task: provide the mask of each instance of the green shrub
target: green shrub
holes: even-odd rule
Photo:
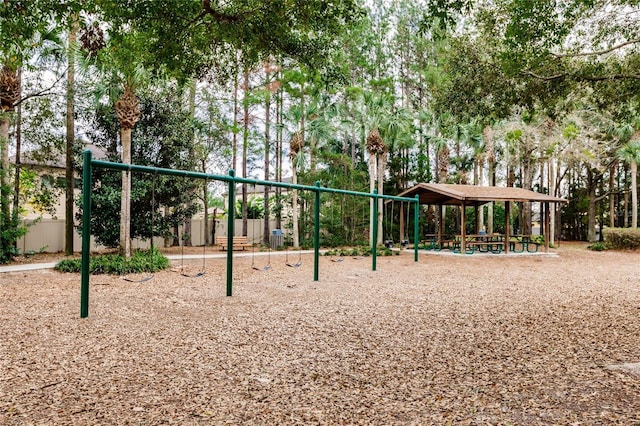
[[[156,249],[145,251],[135,251],[131,258],[127,259],[117,254],[111,254],[91,257],[89,269],[91,274],[106,274],[121,275],[130,273],[155,272],[165,269],[169,266],[169,260],[160,252]],[[81,259],[67,259],[57,263],[55,269],[61,272],[73,272],[77,273],[81,271]]]
[[[587,247],[589,250],[598,251],[603,251],[607,249],[606,244],[601,242],[596,242],[594,243],[587,246]]]
[[[606,248],[613,249],[626,249],[635,250],[640,248],[640,229],[636,228],[605,228],[603,232]]]
[[[377,255],[380,256],[388,256],[399,255],[401,251],[395,251],[385,246],[378,246],[377,251]]]
[[[367,246],[358,246],[350,249],[346,248],[339,248],[335,249],[327,250],[324,255],[327,256],[337,256],[344,257],[342,256],[359,257],[367,257],[372,255],[372,249]],[[400,251],[391,249],[381,245],[377,249],[377,256],[388,256],[399,255]]]
[[[536,243],[540,245],[544,245],[545,241],[545,239],[544,235],[540,235],[539,234],[535,235],[531,235],[531,238],[530,236],[531,241]]]

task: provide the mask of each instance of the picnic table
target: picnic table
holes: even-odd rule
[[[474,253],[476,250],[480,252],[489,252],[497,254],[502,252],[504,247],[504,235],[500,234],[467,234],[465,237],[465,253],[470,254]],[[460,253],[462,249],[462,236],[457,234],[453,246],[452,251]]]
[[[465,253],[471,254],[476,251],[481,252],[489,252],[497,254],[505,251],[505,235],[496,233],[494,234],[469,234],[465,235]],[[509,251],[516,253],[536,253],[540,245],[531,235],[516,235],[509,238]],[[462,235],[456,235],[451,247],[453,252],[460,253],[462,249]]]
[[[533,253],[537,252],[540,244],[534,240],[531,235],[517,235],[510,238],[510,250],[516,253],[520,253],[524,252]]]
[[[422,241],[425,249],[439,251],[443,249],[451,249],[454,242],[453,236],[442,234],[425,234]]]

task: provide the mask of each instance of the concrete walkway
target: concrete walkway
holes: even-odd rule
[[[34,270],[53,269],[58,262],[52,262],[50,263],[16,264],[12,265],[0,266],[0,273],[9,272],[34,271]],[[270,255],[275,256],[280,256],[288,254],[284,251],[274,251],[270,252],[235,252],[234,257],[266,256]],[[185,259],[185,260],[202,259],[203,255],[191,254],[189,255],[185,254],[184,256],[180,255],[165,255],[169,260],[173,261]],[[210,254],[204,255],[205,259],[222,259],[227,257],[226,252],[216,254]],[[288,255],[297,256],[300,254],[313,254],[314,250],[302,250],[301,252],[297,250],[291,250]],[[320,253],[322,254],[327,250],[321,250]]]
[[[431,250],[419,250],[419,254],[426,254],[440,256],[493,257],[525,257],[532,256],[559,257],[556,252],[517,253],[511,252],[507,254],[503,253],[496,254],[490,253],[483,253],[465,254],[455,253],[448,250],[435,251]],[[53,269],[57,262],[51,263],[18,264],[12,265],[0,266],[0,273],[7,272],[13,272],[30,271],[48,269]],[[288,253],[284,251],[263,252],[235,252],[233,257],[269,256],[267,255],[278,256],[282,256]],[[202,259],[203,255],[191,254],[182,256],[178,254],[176,255],[165,255],[169,260],[174,261],[183,259],[187,260]],[[228,257],[226,252],[215,254],[205,254],[204,259],[220,259]],[[314,250],[291,250],[288,255],[295,256],[302,254],[313,254]],[[320,255],[324,254],[327,250],[320,250]],[[413,253],[412,249],[406,251]]]

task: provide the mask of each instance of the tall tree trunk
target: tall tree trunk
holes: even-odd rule
[[[370,152],[369,157],[369,174],[370,178],[369,183],[369,192],[372,193],[376,187],[376,177],[377,167],[376,154]],[[373,240],[373,231],[374,219],[375,219],[373,215],[374,211],[374,205],[375,199],[370,197],[370,213],[369,240],[372,248],[376,246],[377,242]]]
[[[591,184],[588,190],[588,219],[587,240],[590,242],[596,242],[596,186]]]
[[[15,106],[20,98],[21,85],[20,74],[17,67],[12,67],[5,64],[0,71],[0,92],[2,96],[0,98],[0,204],[0,229],[5,230],[11,228],[11,201],[9,196],[10,188],[9,184],[10,176],[9,149],[9,131],[11,115],[15,110]],[[7,241],[0,241],[0,250],[8,249],[14,243]]]
[[[489,186],[495,186],[495,153],[493,135],[493,131],[489,125],[485,125],[483,129],[483,135],[485,142],[485,149],[487,158]],[[494,203],[488,203],[487,220],[487,232],[491,235],[494,231]]]
[[[120,136],[122,148],[122,163],[127,164],[131,164],[131,137],[132,129],[140,118],[140,106],[133,87],[127,86],[115,105],[116,114],[120,124]],[[127,171],[122,171],[122,183],[120,229],[120,240],[119,251],[122,256],[127,257],[131,257],[131,239],[130,228],[131,216],[130,212],[131,194],[131,174]]]
[[[549,216],[549,222],[550,226],[548,239],[551,246],[555,245],[555,235],[556,229],[555,224],[557,203],[550,203]],[[556,189],[555,186],[555,179],[556,179],[553,160],[549,157],[548,164],[548,177],[549,195],[555,196]]]
[[[204,219],[204,228],[203,230],[204,234],[204,238],[203,245],[210,245],[211,241],[210,237],[209,222],[209,216],[208,212],[209,208],[208,201],[208,186],[207,188],[208,181],[205,179],[203,183],[203,197]],[[203,158],[201,161],[202,172],[206,174],[206,160]]]
[[[299,151],[303,148],[304,142],[301,130],[298,130],[292,137],[290,141],[290,156],[292,168],[292,184],[297,185],[297,177],[298,155]],[[293,247],[299,247],[299,243],[300,241],[299,236],[298,215],[299,217],[298,198],[298,194],[296,189],[292,189],[292,231]]]
[[[19,213],[20,183],[21,161],[22,126],[22,104],[18,104],[16,107],[16,135],[15,158],[14,183],[14,194],[13,201],[12,218],[14,226],[17,226],[19,218]],[[21,80],[21,69],[19,69],[17,74]],[[14,246],[17,250],[17,239],[14,243]],[[21,96],[21,84],[20,86],[20,98]]]
[[[232,159],[231,168],[237,173],[237,138],[238,130],[237,132],[239,111],[238,100],[239,74],[239,70],[236,70],[234,77],[233,107],[233,122],[232,143]]]
[[[127,171],[122,171],[122,178],[121,207],[120,234],[120,240],[119,253],[126,258],[131,257],[131,248],[130,225],[131,219],[130,212],[131,190],[131,174]],[[131,138],[132,128],[121,128],[120,133],[122,148],[122,163],[127,164],[131,164]]]
[[[283,154],[283,128],[282,124],[283,116],[283,102],[282,89],[279,88],[276,96],[276,145],[275,158],[276,162],[275,179],[278,182],[282,182]],[[276,213],[276,229],[282,229],[282,188],[277,186],[275,190],[276,194],[276,204],[278,207]]]
[[[244,77],[244,88],[243,111],[244,115],[243,130],[243,140],[242,163],[242,177],[247,178],[248,135],[249,115],[249,70],[245,68]],[[242,187],[242,236],[248,236],[248,231],[247,184],[243,182]],[[232,207],[235,208],[235,200]]]
[[[271,107],[271,95],[269,90],[267,90],[265,102],[265,134],[264,157],[264,181],[270,181],[270,133],[271,117],[270,113]],[[263,243],[267,246],[270,242],[270,232],[269,219],[270,215],[269,206],[269,197],[270,187],[265,185],[264,188],[264,210]],[[266,78],[267,88],[269,87],[270,78],[269,65],[267,62],[266,71]]]
[[[0,224],[4,230],[9,228],[10,220],[9,180],[9,134],[10,120],[7,114],[0,114],[0,167],[0,214],[2,223]],[[6,247],[0,247],[4,249]]]
[[[383,196],[384,192],[384,176],[386,167],[387,159],[387,153],[385,152],[377,156],[377,178],[378,194]],[[377,202],[378,204],[378,239],[377,244],[382,244],[384,239],[383,230],[383,221],[384,217],[383,213],[384,201],[382,198],[378,198]],[[394,220],[391,217],[390,220]]]
[[[615,191],[614,193],[615,185],[615,172],[617,168],[617,161],[614,160],[610,167],[609,172],[609,227],[615,227]]]
[[[20,208],[19,204],[20,194],[20,183],[21,161],[22,123],[22,106],[20,103],[16,108],[16,139],[15,152],[14,191],[12,215],[15,224],[18,221]],[[17,239],[14,243],[17,249]]]
[[[632,160],[630,165],[631,167],[631,184],[632,212],[631,210],[632,218],[632,228],[637,228],[638,224],[638,205],[637,182],[637,161]]]
[[[78,24],[77,15],[73,15],[71,18],[70,28],[68,38],[68,60],[66,102],[66,155],[65,176],[66,180],[65,193],[65,255],[72,255],[74,250],[74,179],[73,156],[73,147],[75,140],[75,125],[74,108],[75,86],[75,60],[73,52],[73,47],[75,43],[78,29]]]
[[[9,182],[10,178],[9,147],[9,132],[11,116],[21,95],[21,86],[20,73],[18,69],[10,67],[5,64],[0,71],[0,176],[0,261],[9,260],[16,244],[16,240],[9,235],[13,234],[9,232],[4,232],[16,227],[18,223],[13,223],[13,218],[11,215],[11,201],[9,196],[10,190]],[[20,180],[17,174],[15,179]],[[14,211],[15,216],[18,211]]]
[[[239,124],[238,119],[239,112],[238,99],[239,77],[239,68],[237,68],[235,73],[234,80],[233,108],[233,117],[234,122],[232,138],[232,162],[231,167],[237,175],[237,137],[238,133],[237,129]],[[229,200],[229,207],[235,209],[235,199],[233,200]],[[215,233],[215,217],[214,215],[213,225]],[[243,227],[243,235],[247,235],[245,230]],[[243,188],[245,187],[243,184]],[[212,238],[212,242],[214,241]]]
[[[293,189],[292,192],[292,241],[293,247],[299,247],[300,244],[299,239],[298,208],[298,198],[297,189]],[[297,177],[297,158],[292,156],[292,184],[296,186],[298,182]]]
[[[624,205],[623,226],[625,228],[629,226],[629,192],[626,188],[626,185],[628,185],[627,171],[625,167],[624,174],[625,189],[624,192]]]
[[[193,246],[192,231],[192,216],[190,215],[184,219],[183,246]],[[188,101],[189,115],[193,121],[195,117],[195,102],[197,81],[193,78],[189,87],[189,97]],[[190,167],[195,166],[195,154],[194,150],[195,140],[195,134],[192,132],[191,136],[193,140],[190,146],[189,153],[189,159]],[[192,187],[189,190],[189,198],[187,202],[187,208],[190,210],[194,203],[192,202],[195,189],[196,188]]]
[[[588,206],[588,213],[587,211],[588,219],[587,240],[590,242],[596,242],[596,211],[597,199],[596,192],[599,182],[598,173],[588,169],[587,172],[587,180]]]

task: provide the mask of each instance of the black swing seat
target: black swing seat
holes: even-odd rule
[[[271,265],[269,264],[262,267],[254,266],[251,267],[255,270],[264,271],[271,269]]]
[[[288,260],[289,252],[288,247],[286,251],[286,256],[285,265],[289,267],[296,268],[300,267],[302,265],[301,252],[300,250],[299,253],[298,260],[294,263],[293,263]]]
[[[154,276],[152,275],[137,279],[138,280],[129,278],[126,276],[122,276],[121,278],[126,281],[128,282],[135,283],[140,283],[148,281],[152,279],[153,279]]]
[[[189,278],[197,278],[205,275],[205,271],[200,271],[193,275],[191,275],[184,273],[184,272],[180,274],[181,276]]]
[[[286,265],[287,266],[291,267],[296,268],[300,267],[302,265],[302,261],[299,260],[294,264],[287,262]]]

